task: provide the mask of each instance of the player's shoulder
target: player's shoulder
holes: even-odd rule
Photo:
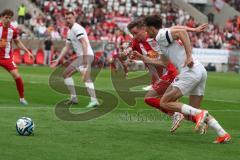
[[[17,31],[17,27],[12,24],[10,24],[9,27],[11,29],[14,31]]]
[[[169,28],[162,28],[161,30],[160,28],[156,36],[156,40],[159,44],[163,46],[167,46],[171,44],[173,40],[171,34],[171,29]]]
[[[86,30],[82,27],[84,26],[79,25],[81,24],[75,23],[74,24],[72,28],[74,30]]]
[[[160,51],[160,46],[159,46],[157,41],[153,38],[148,38],[146,41],[151,47],[154,51]]]
[[[161,37],[165,37],[168,33],[169,31],[170,33],[170,28],[162,28],[160,29],[159,30],[157,36]]]

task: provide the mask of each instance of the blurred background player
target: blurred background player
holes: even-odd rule
[[[122,49],[122,46],[124,42],[124,38],[123,33],[121,30],[117,30],[116,32],[116,36],[112,37],[112,39],[110,41],[114,43],[115,48],[111,53],[111,57],[110,66],[113,71],[117,71],[120,65],[122,67],[126,78],[128,72],[128,68],[127,63],[123,58],[124,57],[121,57],[120,53]]]
[[[13,40],[17,47],[23,50],[32,58],[33,58],[33,56],[31,52],[27,49],[19,39],[19,37],[17,29],[12,25],[11,24],[12,18],[14,14],[12,10],[6,9],[4,10],[3,10],[1,14],[0,31],[0,65],[4,68],[11,74],[14,79],[15,80],[20,99],[20,103],[24,105],[28,104],[24,97],[24,86],[23,81],[20,74],[19,73],[16,65],[13,60],[12,46],[12,42]]]
[[[68,34],[65,46],[62,50],[60,55],[52,65],[52,67],[55,67],[71,47],[72,46],[77,55],[77,58],[72,62],[70,64],[65,70],[63,74],[64,78],[64,81],[67,86],[71,96],[69,103],[73,104],[77,104],[78,102],[74,85],[74,81],[73,80],[72,75],[78,71],[82,74],[83,80],[90,96],[91,100],[87,106],[85,107],[90,108],[99,106],[99,103],[96,97],[94,86],[90,76],[91,70],[91,65],[94,59],[94,54],[89,42],[87,34],[84,28],[76,22],[75,16],[73,12],[66,12],[65,15],[65,19],[67,24],[70,29],[68,32]]]
[[[207,76],[207,72],[202,64],[192,57],[192,49],[189,37],[185,29],[177,28],[162,28],[162,22],[160,16],[149,16],[145,18],[146,30],[151,38],[155,38],[158,43],[161,51],[166,57],[170,59],[179,70],[179,74],[171,85],[164,94],[161,99],[159,105],[165,109],[171,110],[177,112],[181,112],[182,114],[191,116],[195,119],[196,123],[195,131],[198,131],[207,124],[216,132],[218,136],[214,142],[215,143],[222,143],[230,141],[231,137],[220,125],[215,118],[209,115],[208,111],[198,109],[191,106],[195,106],[199,108],[203,98]],[[184,95],[190,95],[189,100],[190,105],[185,104],[175,101]],[[177,42],[181,39],[181,43]]]

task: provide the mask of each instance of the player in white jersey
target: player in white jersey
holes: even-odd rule
[[[180,73],[175,79],[174,81],[161,98],[160,105],[163,108],[182,113],[185,115],[193,116],[196,120],[196,125],[195,130],[200,130],[207,123],[218,135],[217,139],[213,142],[218,143],[223,143],[229,141],[231,137],[219,124],[213,116],[210,116],[206,110],[200,110],[191,106],[200,106],[201,101],[202,101],[205,89],[205,85],[207,77],[207,73],[203,65],[195,59],[192,58],[192,49],[189,37],[185,29],[179,28],[169,28],[161,29],[162,25],[161,18],[157,16],[149,16],[145,18],[146,30],[151,38],[155,38],[158,43],[161,51],[166,57],[170,59],[173,64],[177,67]],[[185,104],[175,101],[184,95],[190,95],[190,105]],[[178,40],[181,40],[182,45],[179,44]]]
[[[78,102],[74,85],[74,80],[73,82],[72,76],[75,72],[79,71],[82,74],[84,83],[91,98],[91,100],[87,107],[88,108],[96,107],[100,105],[96,97],[94,86],[90,76],[91,70],[91,65],[94,59],[94,54],[92,49],[86,32],[84,28],[76,22],[76,20],[75,16],[73,12],[68,12],[66,13],[65,14],[65,19],[67,24],[70,29],[68,32],[68,34],[65,46],[62,50],[61,53],[57,59],[53,64],[52,66],[55,67],[71,47],[72,46],[77,55],[77,59],[74,60],[66,69],[63,74],[65,84],[66,84],[71,94],[71,97],[69,102],[73,104],[77,104]]]

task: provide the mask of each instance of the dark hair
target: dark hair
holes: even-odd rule
[[[162,28],[162,21],[160,16],[156,15],[150,15],[152,16],[147,16],[144,20],[145,25],[149,27],[156,27],[154,28],[158,29]]]
[[[3,16],[7,15],[13,17],[14,13],[12,10],[8,9],[4,9],[1,13],[0,15]]]
[[[144,19],[142,18],[138,18],[140,19],[137,19],[131,22],[127,25],[127,27],[129,31],[133,28],[135,27],[139,28],[144,26]]]
[[[65,16],[68,15],[74,15],[74,12],[72,11],[67,11],[66,13],[65,11]]]

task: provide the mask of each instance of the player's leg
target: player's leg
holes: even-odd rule
[[[218,136],[214,142],[212,143],[224,143],[230,141],[231,137],[230,134],[227,133],[224,129],[214,117],[210,115],[206,120],[206,124],[216,132]]]
[[[171,132],[175,132],[180,125],[180,123],[184,118],[189,121],[191,121],[195,123],[196,123],[196,121],[195,116],[187,115],[183,115],[182,113],[176,112],[175,112],[173,116],[173,120]],[[203,96],[194,95],[190,95],[189,98],[189,105],[194,107],[195,108],[199,109],[202,101],[203,100]],[[199,133],[201,134],[205,134],[207,130],[208,126],[207,125],[203,125],[201,129],[199,129]]]
[[[200,106],[203,99],[203,94],[202,96],[194,95],[190,95],[189,98],[189,105],[194,107],[195,108],[200,109]],[[189,121],[191,121],[195,123],[196,121],[194,116],[188,115],[184,115],[185,119]],[[204,131],[201,133],[205,133],[205,129]]]
[[[166,108],[174,110],[176,112],[180,112],[184,114],[184,115],[188,115],[193,116],[196,122],[196,126],[195,129],[198,130],[204,125],[204,122],[208,115],[208,111],[202,110],[195,108],[190,105],[185,104],[177,102],[173,102],[171,99],[177,99],[184,95],[188,95],[189,94],[193,95],[195,94],[191,94],[199,85],[204,84],[201,91],[203,92],[195,95],[203,95],[205,87],[205,85],[207,74],[205,69],[203,65],[198,65],[191,68],[192,69],[187,68],[181,71],[181,73],[177,76],[172,84],[172,89],[162,96],[161,103],[162,107],[166,107]]]
[[[230,141],[231,137],[222,127],[218,122],[213,116],[209,115],[207,119],[206,118],[206,122],[204,125],[203,124],[199,130],[200,134],[202,134],[206,133],[208,127],[212,128],[217,134],[218,136],[214,142],[215,143],[222,143]],[[205,90],[205,86],[207,78],[207,72],[203,72],[202,80],[201,81],[197,87],[190,93],[192,94],[189,98],[189,103],[192,107],[193,106],[197,108],[200,108],[201,103],[203,99],[203,95]]]
[[[207,119],[205,124],[201,126],[199,130],[200,134],[206,133],[207,128],[208,126],[214,130],[217,134],[218,136],[214,142],[215,143],[222,143],[230,141],[231,137],[223,128],[219,123],[213,116],[209,115]],[[207,77],[207,73],[206,71],[202,73],[202,78],[200,82],[191,93],[192,94],[189,98],[189,103],[192,107],[193,106],[197,108],[200,108],[201,103],[203,99],[204,91],[205,93],[205,88]]]
[[[87,69],[83,71],[80,70],[82,74],[84,83],[85,83],[85,85],[90,96],[91,101],[90,102],[86,107],[89,108],[95,107],[99,106],[99,103],[96,97],[95,89],[94,84],[92,81],[91,76],[91,65],[94,59],[94,57],[88,55],[88,60]]]
[[[195,129],[198,130],[200,126],[201,126],[205,123],[204,122],[208,115],[208,113],[209,112],[198,109],[197,109],[189,105],[178,102],[175,101],[184,95],[182,94],[181,90],[177,87],[172,87],[168,90],[167,90],[161,99],[160,104],[162,108],[170,110],[174,112],[179,112],[184,114],[185,115],[190,115],[195,117],[197,122],[196,127]]]
[[[70,99],[68,103],[75,104],[79,103],[78,102],[78,101],[75,88],[74,81],[72,77],[72,76],[76,71],[75,67],[74,67],[71,65],[70,65],[64,70],[63,74],[64,82],[67,87],[69,91],[71,96],[70,95]]]
[[[24,97],[24,84],[20,74],[19,75],[18,69],[14,69],[10,71],[9,71],[13,78],[14,78],[16,85],[17,90],[19,95],[20,101],[21,104],[26,105],[28,104]]]
[[[28,104],[26,100],[24,98],[24,84],[20,74],[19,74],[16,64],[12,61],[14,60],[8,59],[10,60],[1,60],[0,62],[0,66],[1,66],[7,70],[12,76],[15,81],[17,90],[19,95],[20,101],[21,104],[26,105]]]
[[[116,63],[117,59],[116,61],[116,56],[112,54],[112,57],[110,59],[110,67],[111,71],[115,71],[116,73],[117,69],[117,61]]]
[[[157,108],[155,109],[160,109],[160,99],[158,94],[157,91],[153,90],[151,90],[147,92],[144,99],[145,103],[152,107]]]
[[[117,57],[123,68],[125,77],[127,76],[128,72],[128,67],[124,60],[118,56],[119,57]]]
[[[163,81],[161,81],[157,83],[157,82],[153,85],[151,86],[153,86],[153,90],[148,91],[146,95],[145,96],[145,100],[144,98],[145,103],[153,107],[158,109],[167,114],[171,116],[173,115],[173,112],[170,111],[162,108],[160,106],[160,98],[168,88],[170,84],[169,82],[165,81],[161,80]]]
[[[196,108],[200,108],[202,100],[203,100],[203,94],[202,96],[194,95],[190,95],[189,98],[189,105],[195,107]]]

